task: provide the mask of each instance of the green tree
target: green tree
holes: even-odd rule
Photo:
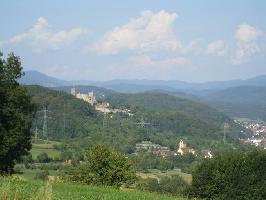
[[[118,187],[124,184],[128,184],[132,183],[135,179],[135,170],[129,159],[127,158],[119,152],[113,149],[106,147],[102,145],[95,145],[86,152],[86,156],[87,160],[84,164],[80,164],[74,171],[72,178],[75,181],[80,181],[88,184],[105,185]]]
[[[9,173],[13,173],[14,161],[24,155],[26,155],[31,148],[31,138],[32,134],[30,130],[33,114],[33,109],[34,107],[28,94],[25,88],[19,85],[17,81],[23,74],[21,65],[20,58],[14,55],[13,53],[9,54],[6,60],[3,57],[3,55],[0,51],[0,173],[2,174]]]
[[[193,173],[191,192],[193,196],[205,199],[231,199],[238,200],[247,199],[261,200],[266,198],[266,164],[266,151],[253,151],[255,152],[243,153],[233,153],[227,155],[219,156],[211,160],[207,160],[197,167]]]

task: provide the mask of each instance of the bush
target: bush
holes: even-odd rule
[[[86,154],[87,161],[83,163],[78,165],[77,167],[73,167],[71,171],[69,172],[71,180],[76,181],[82,182],[88,184],[105,185],[118,187],[124,184],[130,184],[134,182],[135,178],[135,170],[129,159],[128,159],[123,155],[113,149],[100,145],[96,145],[87,151]]]
[[[255,151],[244,154],[245,153],[236,153],[229,155],[219,156],[211,160],[207,160],[197,167],[193,173],[192,185],[190,191],[190,195],[196,197],[207,199],[235,199],[233,200],[247,199],[260,200],[265,199],[266,195],[266,151]]]
[[[178,175],[175,175],[171,177],[164,176],[166,177],[162,177],[160,181],[154,178],[140,178],[137,183],[137,188],[141,190],[153,192],[156,192],[164,194],[179,195],[183,194],[188,185],[187,184],[183,179],[183,178]]]
[[[51,161],[53,159],[49,158],[49,157],[47,153],[44,152],[38,155],[37,156],[37,161],[41,163],[47,163]]]

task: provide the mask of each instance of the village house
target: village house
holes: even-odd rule
[[[155,144],[150,141],[143,141],[141,142],[136,144],[136,150],[139,151],[142,149],[143,150],[150,151],[150,152],[162,150],[169,150],[169,148],[167,147],[162,146],[158,144]]]
[[[174,156],[178,155],[173,151],[167,150],[159,150],[153,153],[157,154],[156,155],[164,158],[165,157]]]

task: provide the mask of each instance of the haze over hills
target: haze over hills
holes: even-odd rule
[[[223,112],[231,116],[236,117],[234,116],[249,118],[266,120],[266,86],[239,86],[237,87],[232,87],[224,90],[218,91],[213,92],[206,95],[202,95],[201,98],[205,103],[210,104],[214,107]]]
[[[216,91],[208,94],[209,95],[203,95],[202,98],[203,98],[210,101],[218,101],[232,103],[248,104],[265,105],[266,103],[265,101],[266,97],[266,87],[264,86],[238,86],[236,87],[231,87],[220,91]]]
[[[266,75],[264,75],[244,80],[237,80],[221,81],[198,83],[191,83],[182,81],[174,80],[121,80],[99,81],[79,80],[67,81],[48,76],[42,73],[35,71],[26,71],[25,76],[20,79],[20,83],[28,85],[32,85],[34,84],[51,87],[63,86],[82,85],[90,85],[104,87],[118,92],[129,93],[134,93],[147,91],[152,90],[164,90],[172,92],[177,90],[182,91],[193,93],[198,93],[198,91],[209,91],[220,90],[232,87],[243,86],[247,85],[252,86],[266,86]]]
[[[61,80],[47,75],[40,72],[31,70],[32,71],[25,71],[25,76],[22,76],[20,80],[18,81],[22,84],[29,85],[37,85],[49,87],[52,87],[66,85],[71,85],[72,83],[68,81]]]

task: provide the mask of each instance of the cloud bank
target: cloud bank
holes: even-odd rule
[[[47,50],[55,50],[59,49],[64,46],[69,45],[76,41],[81,35],[87,32],[87,30],[83,28],[79,27],[70,29],[71,30],[65,30],[56,32],[51,30],[50,26],[47,21],[43,17],[39,17],[35,25],[27,31],[18,34],[14,36],[8,40],[1,43],[3,45],[16,45],[20,43],[25,43],[31,47],[35,52],[41,52]]]
[[[232,64],[239,65],[237,64],[242,64],[248,62],[251,57],[256,54],[260,52],[260,49],[257,43],[257,41],[262,34],[262,32],[254,27],[250,25],[246,24],[242,24],[241,26],[240,24],[235,34],[235,38],[237,42],[237,48],[234,56],[232,60]]]
[[[142,11],[139,17],[131,19],[124,25],[116,27],[109,32],[107,32],[101,40],[89,47],[89,50],[95,52],[102,54],[116,54],[123,50],[129,50],[145,52],[150,52],[164,50],[169,50],[173,51],[181,47],[181,43],[177,40],[173,31],[173,24],[178,16],[174,13],[169,13],[165,11],[162,11],[155,13],[151,11]]]

